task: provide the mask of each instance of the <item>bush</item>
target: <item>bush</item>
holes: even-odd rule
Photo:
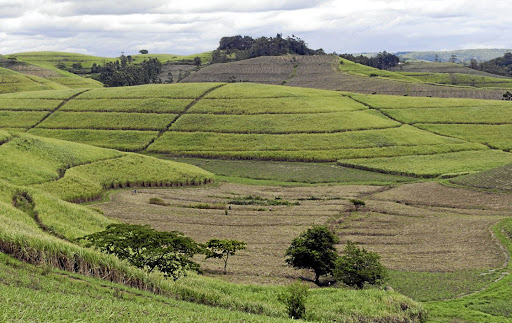
[[[287,311],[290,318],[295,319],[302,319],[305,315],[305,307],[306,299],[308,295],[308,287],[298,281],[297,281],[286,288],[283,292],[279,294],[278,299],[281,302],[287,307]]]
[[[381,284],[387,274],[386,270],[380,263],[380,257],[377,253],[368,251],[363,248],[359,248],[352,242],[348,241],[344,250],[345,255],[337,259],[334,271],[334,275],[337,279],[350,286],[355,286],[360,289],[364,287],[365,284],[377,285]]]
[[[160,198],[154,197],[155,198],[150,198],[149,203],[150,204],[158,205],[163,206],[168,206],[169,204],[164,201],[164,200]]]

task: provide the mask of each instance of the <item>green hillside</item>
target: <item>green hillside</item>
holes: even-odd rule
[[[66,89],[69,88],[58,83],[46,79],[31,75],[26,75],[1,67],[0,68],[0,94],[4,93],[8,93],[28,91],[51,90],[55,90]]]
[[[487,61],[497,57],[503,56],[504,53],[512,51],[511,49],[467,49],[463,50],[441,51],[425,51],[403,52],[396,53],[401,59],[410,60],[424,60],[433,62],[437,53],[439,59],[443,62],[448,62],[452,54],[456,55],[457,60],[464,61],[470,61],[471,59],[475,59],[479,61]]]

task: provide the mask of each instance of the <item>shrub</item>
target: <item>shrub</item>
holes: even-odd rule
[[[149,203],[150,204],[158,205],[163,206],[168,206],[169,204],[164,201],[164,200],[160,198],[154,197],[155,198],[150,198]]]
[[[286,288],[283,292],[279,294],[278,299],[281,302],[287,307],[287,311],[290,318],[295,319],[302,319],[305,315],[305,308],[306,300],[308,296],[308,290],[307,286],[297,281]]]
[[[382,283],[387,274],[386,269],[379,263],[380,257],[377,253],[368,251],[363,248],[359,248],[352,242],[348,241],[344,250],[345,254],[344,256],[338,258],[335,265],[334,274],[335,277],[347,285],[354,286],[360,289],[364,287],[365,284],[377,285]]]

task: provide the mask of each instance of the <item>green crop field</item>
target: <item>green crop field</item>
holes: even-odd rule
[[[464,86],[469,86],[479,88],[484,88],[488,87],[495,88],[501,88],[508,89],[512,88],[512,79],[507,79],[495,77],[472,75],[457,73],[418,73],[402,72],[400,74],[414,78],[423,82]]]
[[[387,128],[399,125],[381,114],[381,113],[373,111],[356,111],[354,112],[331,113],[321,114],[285,114],[278,117],[271,114],[263,115],[249,115],[245,116],[235,115],[220,115],[188,114],[180,118],[171,128],[171,130],[182,131],[204,131],[234,133],[305,133],[334,132],[350,130],[383,128]]]
[[[16,128],[28,128],[34,125],[42,119],[42,118],[49,113],[45,111],[40,111],[36,112],[32,111],[10,111],[0,110],[0,127],[5,128],[9,127]]]
[[[343,58],[339,58],[340,62],[338,67],[340,71],[346,72],[352,74],[360,76],[366,76],[386,78],[403,81],[414,82],[421,82],[421,81],[407,75],[390,71],[382,70],[353,62],[349,60]]]
[[[151,140],[155,138],[158,134],[157,131],[109,130],[72,129],[52,129],[34,128],[28,131],[34,135],[65,140],[87,144],[100,147],[109,148],[125,151],[135,151],[140,150],[147,146]]]
[[[512,150],[512,141],[509,139],[512,138],[512,124],[495,125],[475,124],[417,124],[417,126],[428,131],[452,137],[460,138],[468,141],[477,142],[488,145],[494,148],[508,151]]]
[[[201,100],[188,111],[192,113],[234,114],[271,114],[300,113],[320,113],[350,111],[363,110],[367,109],[365,106],[347,98],[330,96],[324,97],[292,97],[270,98],[257,98]]]
[[[198,84],[190,83],[188,84],[179,84],[171,85],[155,84],[129,87],[93,89],[78,96],[77,99],[102,99],[139,98],[163,98],[186,99],[193,99],[197,98],[207,91],[219,85],[218,83],[210,83]]]
[[[30,75],[24,75],[20,73],[1,67],[0,68],[0,94],[4,93],[8,93],[28,91],[55,90],[66,89],[67,87],[59,84],[36,76]]]
[[[207,99],[233,99],[256,98],[277,98],[300,97],[335,97],[340,95],[333,91],[320,90],[303,88],[298,88],[283,86],[273,86],[251,83],[234,83],[216,90],[205,97]]]
[[[509,107],[464,107],[462,108],[421,108],[399,109],[382,109],[383,112],[388,115],[405,123],[444,123],[495,124],[508,124],[512,122],[512,109]]]
[[[130,113],[108,112],[109,113],[89,112],[59,112],[53,114],[42,123],[38,125],[39,128],[56,129],[101,129],[138,130],[163,130],[170,122],[176,118],[176,114],[168,114]]]
[[[177,99],[155,98],[149,99],[118,99],[114,100],[110,99],[95,99],[73,100],[62,107],[61,111],[90,112],[129,112],[152,113],[175,113],[180,112],[185,109],[188,105],[192,103],[192,99]]]
[[[512,163],[512,154],[500,151],[488,150],[482,150],[478,151],[467,151],[429,155],[418,155],[404,156],[385,158],[373,158],[347,159],[339,161],[339,165],[346,166],[359,167],[363,169],[380,171],[393,174],[414,175],[425,177],[435,177],[443,175],[452,175],[462,173],[474,172],[496,167],[506,164]]]

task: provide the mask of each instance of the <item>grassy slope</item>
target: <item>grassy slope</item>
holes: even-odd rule
[[[65,89],[69,87],[67,87],[52,81],[48,80],[35,76],[30,76],[26,75],[0,67],[0,94],[5,93],[19,92],[28,91],[51,90],[56,90]]]
[[[11,203],[12,197],[16,192],[24,191],[33,198],[38,219],[51,231],[71,239],[84,234],[97,231],[110,222],[95,211],[82,206],[69,204],[43,191],[60,181],[51,182],[58,167],[67,163],[66,158],[79,158],[84,161],[110,152],[103,149],[25,135],[16,138],[0,147],[5,150],[2,155],[14,159],[26,150],[36,156],[44,155],[53,144],[54,161],[41,173],[35,165],[28,166],[23,178],[11,176],[10,168],[3,169],[5,181],[0,181],[0,248],[4,251],[26,261],[101,276],[114,281],[156,291],[162,294],[220,307],[284,318],[286,314],[283,306],[277,302],[277,296],[283,287],[264,287],[237,285],[193,275],[174,283],[162,280],[157,273],[148,275],[115,259],[61,240],[41,230],[31,216],[36,216],[14,208]],[[424,315],[417,304],[399,294],[376,290],[358,291],[327,289],[313,290],[307,317],[313,320],[351,319],[355,317],[363,319],[404,320]],[[101,291],[88,289],[87,295],[82,294],[81,289],[75,291],[73,300],[63,296],[69,282],[60,280],[61,287],[41,299],[42,291],[51,290],[55,285],[50,278],[55,276],[51,269],[43,278],[35,283],[40,288],[30,289],[30,284],[34,283],[35,279],[23,280],[31,269],[23,264],[17,283],[8,278],[0,295],[6,301],[1,304],[15,304],[27,299],[21,312],[12,306],[2,312],[24,320],[51,319],[53,314],[43,314],[38,311],[45,304],[59,306],[60,310],[56,312],[65,317],[72,314],[70,305],[60,306],[64,299],[70,304],[83,303],[81,315],[104,307],[103,303],[93,302],[87,297],[103,298]],[[74,176],[86,176],[86,180],[105,180],[107,174],[111,178],[129,175],[145,177],[146,172],[140,172],[140,162],[133,163],[133,158],[146,160],[149,164],[144,168],[155,167],[154,175],[145,179],[149,182],[168,180],[163,176],[166,172],[175,173],[188,183],[194,174],[208,175],[196,168],[136,155],[126,155],[121,158],[107,160],[121,163],[115,166],[121,173],[112,173],[113,165],[98,167],[103,161],[82,166],[74,167],[67,171],[63,179]],[[234,318],[251,318],[245,314],[236,312],[229,314],[219,309],[207,309],[205,314],[228,321]],[[166,300],[179,308],[181,304],[171,299],[150,295],[152,307],[162,308],[155,299]],[[30,187],[10,184],[27,184],[40,182],[43,176],[50,186],[38,185]],[[184,304],[183,316],[186,320],[190,306],[200,313],[200,306]],[[66,193],[81,194],[73,184],[69,184]],[[117,311],[122,304],[107,302]],[[132,312],[123,310],[122,314],[129,318]],[[91,282],[95,280],[77,277],[72,282],[82,279]],[[4,256],[3,263],[15,263]],[[2,265],[6,272],[12,272],[12,268]],[[104,314],[94,314],[102,318]],[[137,181],[137,177],[128,180]]]

